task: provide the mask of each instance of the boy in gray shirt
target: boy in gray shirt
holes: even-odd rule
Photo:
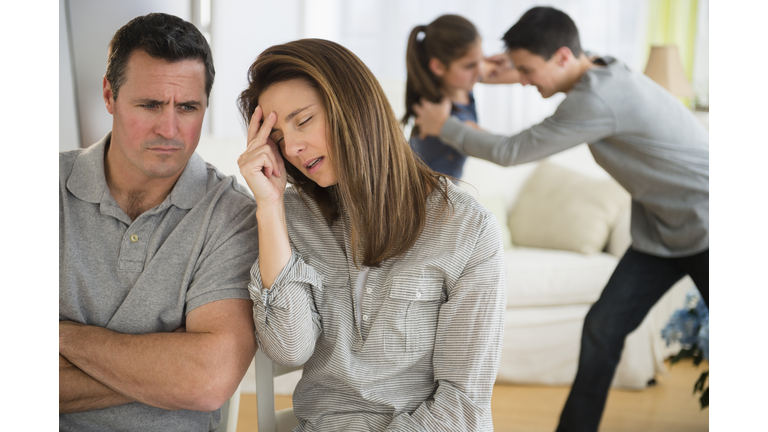
[[[215,431],[220,419],[219,408],[236,390],[256,350],[251,302],[247,288],[250,267],[257,257],[257,236],[254,201],[232,177],[225,177],[195,153],[214,76],[212,56],[205,38],[192,24],[167,14],[151,14],[136,18],[117,31],[110,45],[107,70],[103,82],[103,95],[106,107],[113,117],[112,131],[92,147],[60,153],[59,323],[59,430],[64,431]]]
[[[608,57],[590,59],[582,52],[575,23],[564,13],[549,7],[536,7],[526,12],[504,36],[507,53],[489,58],[498,65],[491,77],[494,83],[519,83],[535,85],[544,98],[563,91],[567,95],[554,114],[541,123],[510,137],[490,134],[448,116],[449,103],[433,104],[425,100],[414,107],[417,114],[416,123],[424,135],[437,135],[445,142],[466,154],[508,166],[537,160],[586,142],[598,163],[632,195],[631,231],[633,243],[621,260],[597,302],[592,306],[585,320],[577,375],[560,419],[558,431],[597,431],[610,385],[622,350],[625,337],[639,325],[655,302],[676,282],[687,274],[691,276],[708,306],[708,257],[709,169],[708,133],[690,112],[668,92],[644,75],[631,71],[621,61]]]

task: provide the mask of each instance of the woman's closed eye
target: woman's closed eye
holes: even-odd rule
[[[304,126],[306,124],[311,120],[312,120],[313,116],[311,116],[307,118],[298,123],[298,127]],[[281,142],[282,142],[284,137],[282,136],[276,138],[272,136],[272,140],[279,146]]]

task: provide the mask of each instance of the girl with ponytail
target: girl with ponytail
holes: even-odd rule
[[[466,19],[457,15],[442,15],[427,25],[415,26],[409,37],[406,55],[407,76],[405,101],[406,111],[401,121],[405,126],[414,115],[413,106],[422,98],[437,103],[444,97],[448,97],[452,103],[452,114],[463,121],[470,120],[476,123],[477,117],[472,90],[475,83],[481,80],[483,56],[480,37],[474,25]],[[418,127],[414,127],[410,140],[410,145],[419,157],[433,170],[457,179],[461,177],[467,156],[444,144],[438,137],[432,136],[420,140],[418,136]]]

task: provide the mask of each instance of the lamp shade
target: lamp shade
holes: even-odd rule
[[[673,45],[666,46],[652,46],[650,54],[644,74],[666,89],[675,96],[684,97],[694,97],[695,94],[685,75],[680,58],[677,46]]]

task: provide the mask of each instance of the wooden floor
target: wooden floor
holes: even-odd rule
[[[670,373],[670,378],[657,377],[657,384],[642,391],[632,391],[610,390],[600,432],[696,432],[709,430],[709,409],[699,410],[698,396],[692,396],[693,386],[701,373],[710,367],[705,361],[696,368],[688,359],[671,366],[667,364]],[[513,385],[495,385],[492,400],[492,408],[495,432],[554,432],[560,412],[570,390],[566,387],[521,386]],[[237,432],[252,432],[257,430],[256,394],[242,394]],[[292,406],[291,398],[287,396],[276,396],[276,406],[278,410]]]

